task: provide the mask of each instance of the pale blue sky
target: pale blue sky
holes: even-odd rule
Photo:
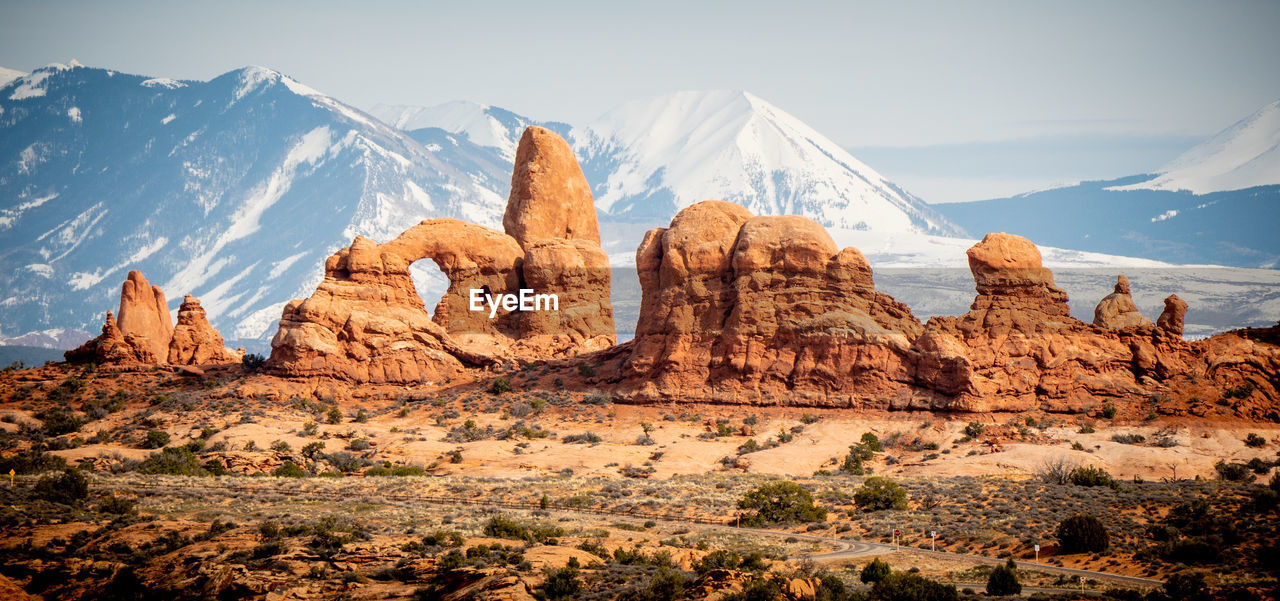
[[[1280,96],[1280,2],[748,2],[522,2],[118,2],[4,1],[0,6],[0,66],[24,70],[76,58],[84,64],[158,76],[205,79],[247,64],[270,66],[355,106],[389,103],[430,105],[459,98],[497,105],[535,118],[585,123],[625,100],[685,89],[745,89],[777,105],[844,146],[916,146],[1061,135],[1210,135]]]

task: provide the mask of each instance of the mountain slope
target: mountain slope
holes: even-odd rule
[[[573,131],[573,142],[589,181],[593,183],[597,207],[612,219],[662,223],[680,209],[702,200],[719,199],[735,202],[760,215],[798,214],[810,217],[826,226],[848,229],[957,235],[963,232],[920,200],[890,182],[802,122],[750,93],[731,91],[683,92],[626,103],[587,127]]]
[[[26,73],[19,71],[2,67],[0,67],[0,86],[3,86],[7,84],[11,81],[20,77],[27,75]]]
[[[96,332],[103,309],[113,306],[126,270],[140,269],[164,288],[174,309],[185,292],[200,296],[212,322],[231,339],[269,336],[286,300],[307,295],[319,280],[323,258],[359,233],[384,241],[425,217],[456,217],[491,226],[500,224],[503,201],[494,191],[506,185],[507,172],[451,163],[460,154],[487,152],[462,139],[429,150],[408,135],[272,70],[254,67],[233,71],[206,82],[184,82],[97,69],[52,66],[19,78],[0,88],[0,286],[0,321],[7,335],[62,326]]]
[[[370,114],[384,122],[404,131],[410,131],[431,128],[465,136],[471,144],[495,149],[499,157],[508,162],[514,161],[516,148],[524,129],[530,125],[544,126],[565,136],[569,128],[566,124],[538,122],[504,109],[467,101],[455,101],[429,107],[377,104],[369,110]]]
[[[1204,194],[1280,184],[1280,100],[1277,100],[1186,152],[1159,170],[1160,175],[1147,181],[1115,187],[1119,191],[1146,189],[1150,190],[1189,191],[1195,194]]]

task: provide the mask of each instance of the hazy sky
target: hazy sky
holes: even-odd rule
[[[270,67],[359,107],[381,102],[428,105],[461,98],[500,106],[536,118],[585,123],[625,100],[681,89],[746,89],[790,112],[841,144],[852,146],[922,145],[1032,137],[1047,134],[1211,134],[1280,96],[1280,2],[856,2],[536,2],[207,2],[95,2],[5,1],[0,5],[0,66],[24,70],[74,58],[87,65],[158,76],[205,79],[250,63]]]

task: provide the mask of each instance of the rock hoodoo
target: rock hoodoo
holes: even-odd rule
[[[1100,327],[1113,330],[1118,330],[1137,327],[1148,327],[1152,325],[1151,321],[1140,313],[1131,297],[1129,281],[1125,275],[1119,275],[1113,293],[1103,298],[1095,308],[1093,324]]]
[[[644,398],[702,397],[724,402],[856,405],[902,388],[910,379],[908,348],[921,327],[908,308],[874,289],[870,265],[856,249],[839,250],[823,228],[809,219],[795,216],[755,217],[739,205],[707,200],[680,211],[669,227],[648,231],[637,252],[637,269],[642,289],[642,308],[632,351],[623,366],[623,378]]]
[[[122,286],[120,305],[121,317],[119,322],[111,311],[107,311],[101,334],[63,355],[70,362],[93,362],[105,364],[190,365],[240,362],[244,352],[225,349],[222,336],[211,326],[197,298],[187,294],[179,310],[177,328],[171,323],[167,304],[160,288],[149,284],[142,273],[131,270]]]
[[[548,130],[529,128],[521,139],[504,223],[507,234],[449,218],[423,221],[384,245],[360,236],[325,262],[325,278],[309,299],[291,301],[284,309],[267,369],[284,376],[327,376],[362,382],[413,383],[447,378],[467,368],[504,361],[559,357],[610,347],[616,340],[609,297],[611,280],[607,256],[602,249],[589,188],[566,142]],[[498,310],[492,318],[487,304],[482,311],[471,311],[471,289],[481,290],[486,296],[518,295],[522,289],[558,296],[558,311]],[[447,291],[430,316],[413,286],[408,266],[423,258],[433,260],[451,281]]]
[[[1188,307],[1187,303],[1175,294],[1165,298],[1164,302],[1165,308],[1157,320],[1157,327],[1171,334],[1181,337],[1184,332],[1184,324],[1185,314]]]
[[[168,348],[167,358],[169,363],[180,365],[194,365],[238,363],[243,359],[243,352],[238,352],[227,349],[219,332],[208,322],[206,314],[199,301],[188,293],[179,309],[177,319]]]
[[[173,330],[173,324],[163,291],[157,286],[152,286],[138,270],[129,271],[122,288],[117,320],[120,331],[126,336],[134,336],[145,345],[156,359],[153,363],[163,363],[167,360],[169,343]]]

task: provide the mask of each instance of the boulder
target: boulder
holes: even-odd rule
[[[1184,324],[1185,314],[1188,307],[1187,303],[1181,299],[1175,294],[1164,299],[1164,309],[1157,320],[1157,327],[1162,330],[1176,336],[1181,337],[1184,332]]]
[[[1119,275],[1113,292],[1102,299],[1095,308],[1093,324],[1106,329],[1117,330],[1140,327],[1152,327],[1152,322],[1140,313],[1131,297],[1129,282],[1126,276]]]
[[[237,352],[226,348],[222,336],[209,322],[205,312],[196,298],[188,293],[178,311],[178,323],[174,328],[168,348],[167,360],[170,364],[181,365],[196,365],[240,363],[243,358],[243,352]]]
[[[169,355],[168,349],[173,330],[173,324],[163,291],[159,287],[151,285],[139,271],[133,270],[128,273],[122,289],[118,313],[118,326],[124,336],[134,336],[145,344],[158,363],[164,363]]]

